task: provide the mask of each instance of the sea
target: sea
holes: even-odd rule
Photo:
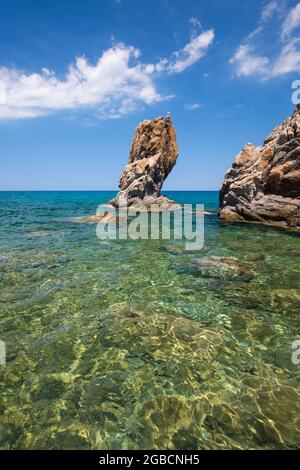
[[[300,292],[300,235],[294,232],[257,224],[243,223],[229,224],[218,220],[218,192],[163,192],[166,196],[182,204],[205,204],[204,248],[197,251],[186,251],[184,240],[98,240],[95,223],[83,223],[81,217],[95,214],[98,206],[115,196],[115,191],[54,191],[50,192],[0,192],[0,429],[0,449],[178,449],[300,449],[300,364]]]

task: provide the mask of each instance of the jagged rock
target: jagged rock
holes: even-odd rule
[[[71,220],[79,223],[83,222],[108,224],[113,223],[119,224],[125,216],[118,212],[119,208],[124,209],[128,209],[128,214],[131,211],[147,211],[151,208],[152,211],[168,211],[181,209],[180,205],[160,194],[161,189],[164,182],[176,163],[178,155],[178,147],[176,141],[176,133],[170,115],[165,118],[159,117],[152,120],[145,120],[139,124],[135,131],[134,137],[129,156],[129,161],[121,175],[119,185],[120,190],[116,197],[102,206],[100,211],[96,215],[83,217]],[[110,213],[111,209],[117,209],[118,215],[113,215]],[[127,212],[123,209],[123,213]]]
[[[237,156],[232,166],[226,174],[220,193],[220,218],[229,221],[256,221],[280,226],[300,228],[300,107],[298,106],[291,117],[275,128],[265,141],[262,147],[256,147],[248,143]]]
[[[136,129],[129,156],[129,161],[121,175],[119,185],[120,191],[115,199],[109,203],[115,206],[121,205],[122,198],[126,198],[128,205],[138,207],[143,205],[148,208],[152,204],[158,204],[162,209],[166,209],[175,203],[160,194],[163,183],[173,168],[176,163],[178,155],[178,149],[176,141],[176,133],[170,116],[168,115],[165,120],[160,116],[151,121],[146,120],[139,124]]]

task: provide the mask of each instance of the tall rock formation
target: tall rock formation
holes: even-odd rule
[[[300,106],[298,105],[292,116],[276,127],[266,139],[262,147],[256,147],[248,143],[237,156],[232,166],[226,174],[220,193],[220,218],[229,221],[256,221],[280,226],[300,228]]]
[[[129,156],[129,161],[121,175],[119,185],[120,191],[115,199],[109,202],[114,206],[118,206],[122,198],[126,198],[129,206],[138,206],[142,204],[146,206],[155,203],[160,205],[162,209],[174,203],[160,194],[161,189],[164,182],[176,163],[178,155],[178,147],[176,141],[176,133],[170,116],[168,115],[165,119],[158,117],[151,121],[146,120],[139,124],[135,131],[134,137]]]

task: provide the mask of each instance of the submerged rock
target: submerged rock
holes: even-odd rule
[[[189,273],[197,277],[212,278],[227,280],[233,280],[250,281],[255,275],[255,264],[250,262],[244,261],[232,256],[208,256],[197,259],[194,259],[182,268],[181,266],[179,270]]]
[[[253,350],[265,344],[275,352],[279,338],[273,326],[264,323],[252,312],[246,313],[242,319],[238,316],[232,319],[232,330],[224,329],[220,324],[209,325],[178,316],[154,311],[153,306],[134,304],[115,304],[100,321],[97,337],[107,354],[105,365],[106,370],[101,370],[102,379],[107,387],[104,394],[100,390],[93,393],[92,414],[94,405],[101,416],[110,409],[116,416],[122,415],[123,424],[122,437],[126,435],[139,448],[193,449],[254,448],[296,448],[299,444],[299,392],[297,384],[293,377],[285,376],[284,371],[278,377],[278,371],[264,355],[264,361],[253,356]],[[122,363],[124,369],[112,377],[113,361],[117,361],[118,369]],[[120,434],[120,419],[112,432]],[[252,339],[253,328],[256,334]],[[127,412],[123,408],[125,403]]]
[[[226,174],[220,193],[220,218],[229,221],[253,221],[266,223],[279,226],[300,228],[300,107],[298,106],[291,117],[275,128],[265,141],[262,147],[256,147],[248,143],[237,156],[232,166]]]
[[[221,333],[217,327],[205,328],[200,323],[183,317],[155,312],[145,306],[137,305],[133,307],[120,306],[113,307],[105,317],[100,321],[99,337],[103,347],[108,348],[112,347],[128,351],[133,358],[138,358],[158,369],[163,368],[164,374],[175,381],[179,387],[191,366],[195,366],[199,380],[212,373],[214,366],[214,361],[220,350],[223,341]]]
[[[250,279],[254,276],[254,269],[255,265],[246,261],[243,261],[235,257],[229,256],[210,256],[198,260],[198,264],[202,267],[204,272],[206,272],[212,276],[222,274],[231,276],[236,277],[244,277]]]

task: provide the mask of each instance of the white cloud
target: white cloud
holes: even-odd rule
[[[280,27],[281,35],[281,40],[278,45],[280,50],[277,55],[271,59],[263,55],[256,52],[254,40],[257,35],[266,28],[266,22],[271,20],[275,12],[280,12],[282,7],[282,1],[277,0],[273,0],[265,5],[261,13],[261,19],[253,32],[248,35],[243,44],[240,45],[231,59],[230,63],[235,64],[235,68],[236,75],[245,77],[256,76],[266,79],[294,72],[300,72],[300,38],[291,36],[291,34],[300,24],[300,2],[289,11]]]
[[[300,72],[300,51],[298,47],[297,47],[300,43],[300,39],[293,39],[285,45],[284,45],[278,58],[275,62],[271,72],[272,75],[275,76],[293,72]]]
[[[161,73],[167,70],[168,66],[168,60],[166,59],[161,59],[158,63],[153,66],[155,71],[158,71],[156,72]]]
[[[192,37],[193,37],[197,36],[200,32],[202,27],[201,23],[198,18],[194,17],[193,17],[189,19],[189,22],[191,26],[191,31]]]
[[[254,30],[248,35],[240,46],[239,46],[229,62],[235,65],[235,73],[238,77],[245,76],[243,77],[258,76],[266,76],[268,69],[269,59],[266,57],[257,53],[253,44],[256,37],[264,31],[268,22],[279,9],[280,4],[279,0],[272,0],[265,4],[260,13],[260,17]]]
[[[185,104],[185,108],[190,111],[199,109],[203,106],[201,104],[197,103],[193,103],[189,104]]]
[[[215,35],[213,30],[207,30],[192,38],[190,42],[182,49],[179,51],[175,52],[170,60],[167,68],[170,73],[179,73],[183,71],[202,58],[206,54],[207,50],[212,43],[214,39]]]
[[[156,90],[151,77],[145,66],[137,61],[140,54],[138,49],[120,44],[105,51],[95,65],[91,65],[84,57],[77,58],[74,64],[70,65],[65,78],[61,80],[52,72],[46,69],[39,73],[26,74],[21,71],[0,66],[0,118],[17,118],[36,117],[47,114],[57,110],[68,110],[82,108],[97,107],[99,113],[105,115],[108,109],[117,105],[120,114],[126,114],[127,102],[131,102],[130,108],[135,104],[142,103],[151,104],[163,99]]]
[[[267,25],[276,13],[280,13],[283,7],[283,0],[271,0],[263,6],[260,13],[260,17],[255,28],[247,37],[247,41],[251,41],[252,40],[257,36],[264,31]]]
[[[245,44],[239,47],[234,55],[229,62],[236,65],[236,75],[248,77],[252,75],[265,75],[267,71],[267,66],[270,60],[266,57],[260,56],[255,54],[251,45]]]
[[[247,37],[247,41],[251,41],[252,40],[264,30],[264,26],[260,25],[256,27]]]
[[[264,22],[266,22],[270,20],[276,12],[280,12],[282,7],[282,2],[277,0],[272,0],[266,4],[262,9],[261,16],[261,20]]]
[[[290,10],[282,26],[282,37],[285,37],[291,34],[294,30],[300,26],[300,3],[298,3],[295,7]]]
[[[181,73],[189,67],[200,60],[206,54],[209,47],[213,42],[215,35],[213,30],[207,30],[199,34],[195,35],[195,31],[193,29],[190,42],[185,45],[185,47],[180,50],[173,53],[169,59],[163,58],[157,64],[153,65],[154,69],[159,73],[166,72],[173,74]],[[193,26],[200,27],[200,23],[196,18],[189,19]]]
[[[32,118],[46,115],[60,110],[93,109],[99,119],[115,119],[132,111],[142,104],[150,105],[173,96],[160,96],[153,80],[162,73],[180,73],[203,57],[214,38],[213,30],[208,30],[192,38],[190,42],[181,50],[172,54],[170,59],[163,58],[156,64],[143,64],[140,60],[141,52],[136,48],[120,43],[103,52],[95,65],[89,63],[85,57],[77,57],[74,63],[69,66],[66,74],[63,79],[58,78],[55,73],[44,67],[40,73],[26,73],[20,70],[0,66],[0,119]]]

